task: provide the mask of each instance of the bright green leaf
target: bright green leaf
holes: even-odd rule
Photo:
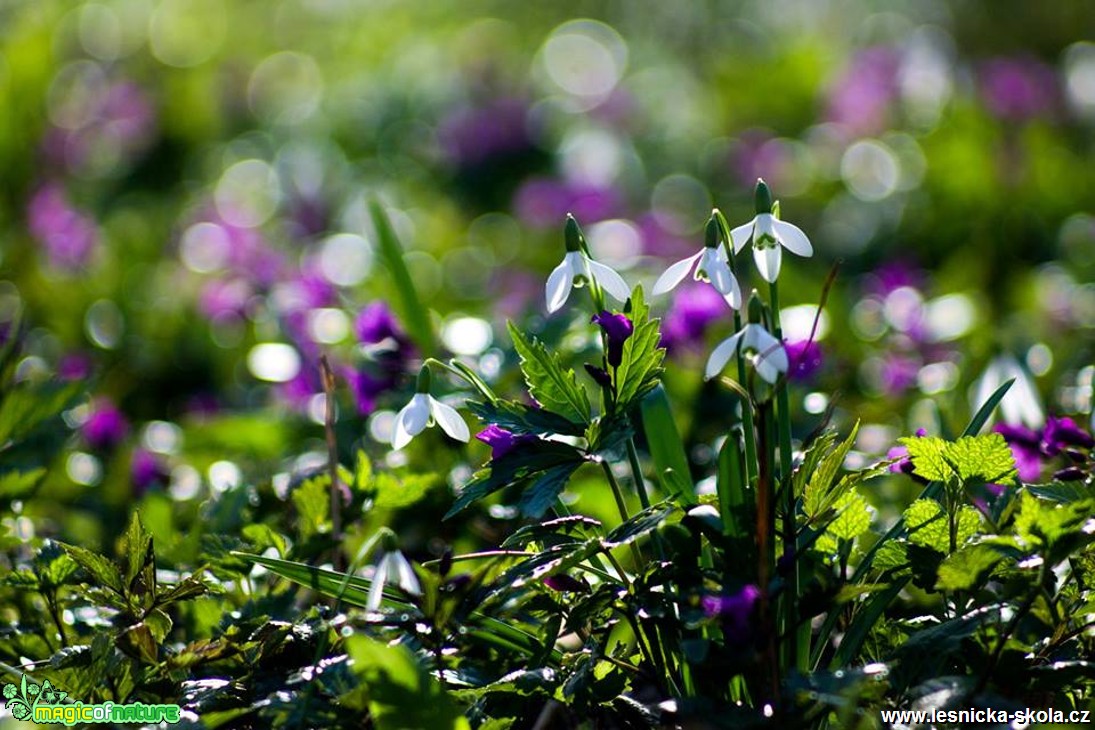
[[[586,392],[579,384],[574,371],[563,367],[557,355],[550,352],[542,342],[535,338],[528,339],[513,323],[508,323],[509,333],[520,358],[520,366],[530,393],[546,410],[559,414],[576,423],[588,423],[590,418],[590,404]]]

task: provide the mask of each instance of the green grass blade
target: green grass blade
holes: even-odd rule
[[[405,262],[403,249],[380,202],[374,199],[369,204],[369,211],[376,234],[381,257],[389,271],[399,296],[402,320],[411,337],[422,352],[428,353],[436,350],[434,337],[427,310],[423,305]]]
[[[640,401],[641,417],[649,451],[655,467],[655,472],[669,492],[677,495],[684,505],[696,505],[697,501],[691,483],[689,465],[664,387],[659,384]]]

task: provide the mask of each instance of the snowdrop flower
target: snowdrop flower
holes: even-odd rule
[[[412,438],[434,423],[439,424],[444,432],[454,439],[465,442],[470,441],[470,432],[466,424],[456,410],[429,395],[430,377],[428,364],[423,366],[419,373],[417,391],[411,401],[397,414],[391,440],[392,449],[399,450],[408,444]]]
[[[566,255],[561,263],[550,274],[546,284],[546,300],[548,312],[553,313],[562,307],[569,295],[572,288],[579,288],[594,281],[620,302],[624,302],[630,297],[630,290],[623,278],[611,268],[592,259],[584,252],[584,238],[576,220],[569,214],[566,222],[565,235]]]
[[[652,293],[657,296],[675,288],[694,268],[693,279],[708,282],[721,294],[732,309],[740,309],[742,302],[742,295],[737,281],[730,269],[725,249],[720,245],[718,225],[714,214],[708,221],[705,232],[705,246],[699,253],[674,263],[655,282]]]
[[[758,180],[755,193],[756,215],[751,222],[735,228],[731,232],[735,253],[739,253],[748,242],[752,240],[754,259],[758,270],[763,278],[770,283],[776,282],[780,271],[781,261],[781,246],[799,256],[810,257],[813,253],[812,245],[803,231],[792,224],[779,220],[773,212],[773,204],[769,188],[763,180]]]
[[[774,384],[781,373],[786,373],[789,366],[788,357],[783,345],[760,324],[748,323],[739,332],[720,343],[712,352],[708,360],[705,371],[705,379],[711,380],[722,371],[730,360],[739,350],[744,357],[749,360],[761,377],[768,382]]]
[[[381,536],[382,556],[374,571],[367,599],[367,611],[378,611],[383,599],[383,590],[386,584],[393,583],[409,595],[422,595],[421,586],[409,561],[399,550],[396,535],[389,530],[385,529]]]
[[[1012,379],[1015,381],[998,406],[1004,422],[1013,425],[1021,424],[1033,429],[1040,429],[1045,422],[1045,417],[1035,385],[1014,356],[1001,354],[992,360],[975,386],[972,405],[975,413],[1005,381]]]

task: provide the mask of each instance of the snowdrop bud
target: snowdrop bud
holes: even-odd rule
[[[390,528],[382,527],[379,531],[379,541],[381,549],[386,553],[394,552],[400,549],[397,535]]]
[[[763,304],[758,293],[754,288],[750,295],[748,303],[748,322],[755,324],[761,324],[763,319]]]
[[[762,179],[758,178],[755,190],[755,210],[757,215],[772,213],[773,204],[771,192],[768,186]]]
[[[584,238],[583,234],[577,221],[572,215],[568,213],[565,228],[565,244],[567,252],[574,252],[583,250]]]
[[[416,392],[428,394],[430,392],[431,382],[431,373],[428,365],[424,364],[421,368],[417,378]]]
[[[719,229],[717,221],[714,215],[707,222],[705,230],[705,247],[711,249],[717,248],[720,244],[719,235]]]

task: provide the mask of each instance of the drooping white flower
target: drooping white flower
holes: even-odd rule
[[[1027,372],[1012,355],[999,355],[991,361],[974,388],[972,403],[975,413],[1005,381],[1014,379],[1014,382],[999,404],[1000,413],[1005,423],[1015,425],[1021,424],[1033,429],[1039,429],[1045,424],[1045,415],[1035,386]]]
[[[575,219],[568,215],[565,238],[567,252],[563,260],[549,275],[545,289],[547,309],[549,313],[553,313],[562,307],[568,298],[572,288],[579,288],[594,281],[603,289],[620,302],[625,302],[630,295],[630,289],[622,277],[611,268],[588,257],[582,249],[582,234]]]
[[[713,216],[707,224],[705,246],[699,253],[681,260],[670,266],[656,281],[652,291],[653,295],[659,295],[667,292],[674,288],[694,269],[693,276],[696,281],[708,281],[724,298],[732,309],[741,309],[742,295],[739,285],[730,268],[725,249],[719,245],[718,224]]]
[[[444,432],[454,439],[465,442],[470,441],[470,432],[466,424],[455,409],[433,398],[429,393],[431,380],[429,367],[426,363],[421,369],[417,381],[417,392],[409,403],[400,410],[396,417],[391,439],[391,444],[394,449],[399,450],[408,444],[412,438],[434,423],[439,424]]]
[[[774,384],[782,373],[786,373],[789,366],[788,356],[781,342],[772,335],[759,324],[749,322],[738,332],[725,340],[715,347],[708,359],[705,370],[705,379],[709,380],[715,377],[722,371],[733,356],[739,352],[751,363],[757,372],[765,381]]]
[[[739,253],[747,243],[752,242],[754,261],[761,276],[770,283],[774,283],[778,278],[781,266],[782,248],[786,248],[797,255],[809,258],[813,253],[812,245],[804,232],[796,226],[778,219],[774,213],[770,190],[763,180],[758,180],[755,197],[757,214],[750,222],[732,229],[731,234],[735,253]]]
[[[383,590],[386,584],[394,583],[404,592],[411,595],[422,595],[421,587],[413,568],[408,560],[398,549],[385,552],[377,565],[372,578],[367,600],[366,608],[370,611],[376,611],[380,608],[383,598]]]

